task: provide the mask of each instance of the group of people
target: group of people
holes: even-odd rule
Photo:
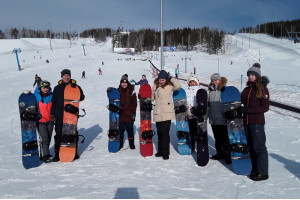
[[[258,181],[268,179],[268,154],[266,146],[266,137],[264,129],[265,119],[263,114],[269,110],[269,93],[266,86],[269,82],[267,77],[261,76],[260,63],[255,63],[247,72],[248,79],[247,86],[241,94],[241,102],[243,106],[238,111],[243,117],[252,165],[252,170],[249,176],[251,180]],[[52,160],[49,150],[50,141],[54,123],[55,125],[55,155],[52,161],[59,161],[59,150],[62,132],[64,99],[64,88],[72,82],[76,84],[76,81],[71,79],[71,71],[66,69],[61,72],[62,79],[52,92],[49,81],[40,81],[39,88],[35,94],[39,105],[39,110],[43,116],[39,123],[38,130],[41,138],[43,161],[48,162]],[[161,157],[165,160],[169,160],[170,150],[170,133],[171,120],[175,120],[175,114],[172,96],[173,92],[181,88],[179,81],[164,70],[161,70],[152,87],[152,101],[155,104],[153,112],[153,120],[156,124],[158,140],[157,149],[155,157]],[[221,94],[226,86],[227,80],[225,77],[221,77],[218,73],[211,74],[211,81],[208,87],[208,116],[215,140],[215,144],[216,154],[210,158],[218,161],[224,159],[226,164],[231,164],[230,153],[224,151],[223,146],[229,144],[226,121],[222,112]],[[120,145],[120,149],[123,148],[125,130],[127,132],[130,149],[135,149],[134,140],[134,124],[136,115],[137,101],[137,96],[133,86],[128,80],[128,74],[122,75],[118,89],[120,94],[120,106],[122,110],[119,117]],[[197,106],[196,97],[196,92],[200,88],[198,78],[192,76],[188,79],[187,100],[188,123],[190,124],[195,122],[192,110]],[[147,84],[146,75],[142,75],[142,79],[135,85]],[[84,100],[84,94],[79,86],[81,94],[80,101]],[[195,147],[195,141],[192,141],[192,151]],[[80,158],[77,153],[75,159]]]
[[[35,82],[34,84],[37,84],[37,87],[34,93],[37,101],[38,112],[43,116],[38,122],[38,126],[37,127],[40,139],[41,145],[41,159],[46,163],[53,161],[55,162],[59,161],[59,152],[62,135],[63,123],[64,101],[64,89],[68,84],[77,85],[80,90],[80,101],[83,101],[85,97],[81,87],[76,84],[75,80],[71,79],[71,72],[68,68],[61,71],[61,80],[59,81],[57,86],[55,86],[53,92],[51,88],[50,82],[46,81],[47,80],[42,81],[41,78],[36,75]],[[53,130],[55,125],[55,131],[56,133],[54,137],[55,142],[54,149],[55,155],[54,157],[50,155],[49,147],[51,140]],[[78,159],[79,155],[77,153],[74,159]]]

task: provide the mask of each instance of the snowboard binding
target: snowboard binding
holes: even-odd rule
[[[199,117],[205,114],[206,114],[207,110],[207,107],[203,105],[199,105],[196,107],[192,107],[191,109],[191,113],[195,116]]]
[[[155,134],[156,133],[152,130],[148,131],[146,131],[142,132],[142,139],[144,140],[151,139]]]
[[[21,119],[23,120],[32,121],[36,121],[41,119],[42,117],[43,116],[39,113],[38,113],[34,112],[36,113],[25,111],[21,113]]]
[[[245,154],[248,154],[248,145],[246,144],[238,143],[234,143],[232,144],[231,144],[223,146],[223,148],[224,152],[229,153],[229,152],[233,152]]]
[[[109,110],[113,112],[121,113],[120,112],[122,111],[121,108],[116,105],[112,103],[111,103],[107,106],[108,110]]]
[[[227,111],[224,113],[225,119],[231,121],[238,118],[242,118],[243,117],[241,113],[237,111],[239,110],[236,108],[228,111]]]
[[[29,142],[23,143],[23,148],[25,151],[36,150],[34,149],[38,148],[38,144],[37,141],[31,141]]]
[[[119,130],[117,129],[112,129],[108,130],[108,136],[110,140],[115,140],[119,134]]]
[[[61,139],[62,142],[65,143],[77,143],[78,139],[79,141],[78,135],[63,135]]]
[[[64,108],[65,111],[69,113],[73,114],[79,117],[82,117],[86,115],[85,109],[81,109],[84,113],[83,115],[79,115],[79,108],[71,104],[66,104]]]
[[[187,139],[189,136],[189,132],[181,131],[177,131],[177,133],[176,134],[179,139]]]
[[[146,111],[151,112],[152,108],[153,109],[152,105],[153,106],[151,102],[151,99],[148,100],[148,99],[144,100],[143,100],[140,105],[141,112],[142,111]]]
[[[186,105],[179,105],[181,106],[177,106],[174,108],[175,112],[176,115],[182,113],[186,112],[187,110],[187,109]]]
[[[201,143],[202,144],[207,144],[208,142],[208,137],[205,135],[199,134],[195,134],[193,137],[194,140]]]

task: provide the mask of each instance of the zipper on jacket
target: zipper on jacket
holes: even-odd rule
[[[249,106],[249,102],[250,96],[252,90],[252,86],[251,85],[250,90],[248,94],[247,101],[247,108]],[[247,112],[246,119],[246,124],[248,124],[248,114]]]

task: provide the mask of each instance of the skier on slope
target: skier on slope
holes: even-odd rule
[[[241,95],[241,102],[244,106],[238,110],[243,114],[245,133],[246,133],[252,165],[252,169],[249,178],[254,181],[258,181],[265,180],[269,178],[268,173],[268,153],[266,145],[266,135],[264,129],[265,120],[264,113],[268,111],[270,103],[269,100],[269,92],[266,86],[269,82],[269,80],[266,76],[261,77],[261,70],[260,72],[261,65],[258,63],[254,63],[252,67],[248,69],[247,74],[248,78],[247,87],[243,91]]]
[[[80,91],[80,101],[83,101],[85,97],[82,90],[80,86],[76,84],[75,80],[71,79],[71,72],[69,69],[65,69],[61,71],[61,78],[62,78],[55,87],[53,91],[52,103],[51,116],[51,121],[55,123],[55,130],[56,134],[54,138],[55,140],[54,150],[55,152],[55,156],[53,160],[55,162],[59,161],[59,152],[62,134],[63,123],[64,103],[64,91],[65,87],[69,84],[77,85],[79,89]],[[76,151],[76,154],[74,160],[79,158],[79,156]],[[76,149],[77,147],[79,145],[76,145]]]
[[[191,139],[192,147],[192,151],[194,151],[195,147],[195,141],[193,137],[193,135],[197,134],[197,117],[194,115],[193,115],[191,110],[197,106],[196,97],[197,92],[200,88],[199,83],[199,81],[197,77],[196,77],[193,76],[188,79],[188,89],[186,90],[187,100],[187,105],[188,121],[190,133],[192,135]]]
[[[54,124],[51,121],[51,116],[50,112],[52,107],[52,93],[50,85],[50,82],[46,81],[41,81],[39,86],[38,87],[38,88],[34,94],[36,98],[39,112],[42,116],[42,118],[38,121],[37,128],[39,135],[41,143],[41,154],[42,158],[45,163],[51,162],[53,158],[50,154],[49,147],[51,140],[53,129]]]
[[[154,157],[161,157],[165,160],[169,160],[170,150],[170,137],[169,133],[172,119],[175,119],[175,115],[174,106],[172,98],[173,91],[180,90],[181,86],[177,79],[170,76],[165,70],[161,70],[159,74],[158,73],[158,78],[154,80],[154,84],[152,88],[152,101],[155,101],[155,106],[153,112],[153,119],[156,123],[158,140],[158,150]]]
[[[39,77],[36,73],[35,77],[35,81],[33,85],[33,88],[35,85],[39,86],[41,81],[42,81],[41,77]]]
[[[208,87],[209,94],[208,97],[208,112],[209,122],[211,125],[213,133],[215,140],[216,155],[212,156],[211,158],[215,160],[219,160],[224,159],[226,164],[231,164],[231,160],[230,153],[225,153],[223,149],[223,146],[228,146],[229,144],[229,140],[226,121],[225,120],[222,114],[222,110],[221,93],[224,89],[227,82],[227,80],[225,77],[221,77],[219,73],[215,73],[211,75],[211,82]]]
[[[119,119],[120,142],[120,149],[123,148],[124,132],[127,131],[130,149],[135,149],[134,140],[134,123],[136,114],[137,102],[137,97],[135,92],[131,84],[129,84],[128,78],[128,74],[124,74],[121,78],[120,83],[118,90],[120,94],[120,107],[122,111],[120,112]]]

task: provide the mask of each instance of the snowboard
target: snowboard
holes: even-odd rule
[[[108,151],[111,153],[115,153],[119,151],[120,146],[120,142],[119,123],[119,112],[121,111],[120,108],[120,96],[119,91],[115,88],[108,88],[107,90],[107,94],[109,101],[108,110],[109,108],[109,126],[108,135],[109,139],[108,144]]]
[[[180,155],[190,155],[191,153],[191,139],[189,131],[189,127],[187,119],[187,100],[186,93],[184,89],[180,88],[180,90],[174,91],[173,94],[173,99],[174,107],[176,118],[176,133],[178,141],[177,140],[178,146],[178,151]]]
[[[78,113],[71,111],[73,110],[77,110],[79,106],[80,96],[80,90],[78,86],[76,85],[69,84],[65,87],[64,92],[64,105],[63,122],[62,135],[59,153],[59,157],[61,162],[71,162],[73,161],[76,154],[77,143],[78,137],[77,129],[78,117]]]
[[[21,125],[22,141],[22,163],[25,169],[29,169],[32,168],[37,167],[41,164],[40,160],[38,146],[37,135],[36,130],[38,121],[41,117],[37,110],[37,104],[35,96],[29,91],[24,91],[19,97],[18,101],[19,107]]]
[[[197,131],[195,136],[192,135],[193,139],[197,142],[197,164],[200,166],[206,166],[209,160],[208,142],[207,125],[207,91],[204,89],[199,89],[196,94],[196,99],[197,105],[196,109],[197,123]]]
[[[138,96],[140,103],[140,152],[143,157],[152,156],[153,154],[153,147],[152,138],[154,135],[154,133],[152,129],[151,114],[152,107],[151,94],[151,87],[149,84],[145,84],[140,87]]]
[[[249,175],[252,167],[250,157],[248,150],[247,141],[242,118],[237,112],[237,108],[241,106],[240,97],[240,92],[236,87],[232,86],[227,86],[221,94],[221,101],[223,105],[223,111],[224,117],[227,122],[227,127],[229,139],[229,147],[224,147],[224,150],[230,151],[231,154],[232,166],[234,172],[239,175]],[[229,112],[233,113],[229,116],[228,114]]]

